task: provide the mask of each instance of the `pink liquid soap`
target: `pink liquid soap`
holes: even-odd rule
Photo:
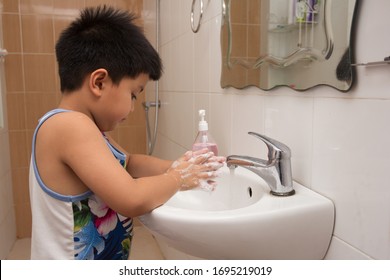
[[[200,149],[206,148],[210,151],[214,153],[215,156],[219,155],[218,154],[218,149],[216,144],[214,143],[194,143],[192,149],[193,151],[202,150]]]

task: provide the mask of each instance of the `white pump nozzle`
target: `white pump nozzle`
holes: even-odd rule
[[[200,109],[202,110],[199,110],[199,115],[200,119],[198,129],[200,131],[207,131],[208,129],[208,124],[205,120],[205,116],[206,112],[204,109]]]

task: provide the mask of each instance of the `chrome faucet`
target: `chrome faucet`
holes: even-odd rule
[[[264,142],[268,148],[268,160],[260,159],[248,156],[231,155],[227,157],[226,161],[228,168],[236,168],[238,165],[253,172],[263,178],[269,186],[271,190],[271,194],[278,196],[289,196],[294,194],[291,166],[291,152],[289,147],[282,143],[263,135],[258,134],[254,132],[249,132],[247,133],[258,138]]]

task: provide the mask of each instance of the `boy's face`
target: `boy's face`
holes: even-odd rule
[[[118,124],[126,119],[130,112],[134,112],[134,104],[137,98],[141,93],[144,89],[146,85],[149,80],[149,74],[141,74],[135,78],[130,78],[126,77],[122,79],[118,86],[112,83],[106,88],[103,101],[105,109],[103,110],[102,115],[104,114],[100,120],[99,126],[102,131],[110,131],[114,129]]]

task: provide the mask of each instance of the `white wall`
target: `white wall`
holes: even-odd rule
[[[357,68],[357,84],[349,93],[343,93],[326,86],[320,86],[300,94],[286,87],[266,92],[253,87],[244,90],[222,89],[219,84],[221,59],[220,48],[221,0],[210,0],[199,33],[194,34],[190,27],[191,0],[161,0],[161,31],[160,50],[165,66],[165,72],[160,84],[162,107],[160,111],[159,131],[155,155],[167,158],[174,159],[190,148],[196,134],[197,109],[206,108],[211,133],[218,142],[221,155],[244,154],[265,157],[265,147],[258,141],[247,135],[248,130],[262,133],[288,144],[292,151],[293,176],[296,181],[332,199],[336,208],[336,218],[334,234],[326,259],[390,259],[390,66]],[[362,1],[356,35],[356,61],[363,62],[381,60],[390,54],[390,39],[388,35],[390,2],[386,0]],[[153,9],[154,0],[146,0],[145,9]],[[154,98],[151,91],[148,99]]]

